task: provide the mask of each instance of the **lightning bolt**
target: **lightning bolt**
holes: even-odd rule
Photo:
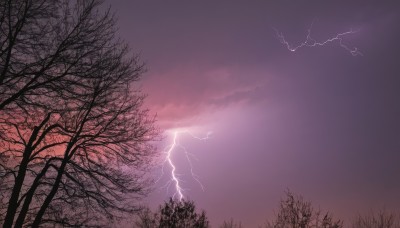
[[[205,137],[200,137],[196,136],[187,130],[175,130],[171,132],[173,136],[172,139],[172,143],[165,148],[164,152],[166,156],[162,166],[162,174],[156,182],[158,182],[164,174],[164,167],[167,163],[171,170],[171,179],[167,182],[166,186],[168,189],[171,184],[174,184],[175,190],[175,194],[174,192],[173,198],[177,197],[180,201],[184,198],[184,194],[185,190],[182,186],[183,181],[178,177],[181,176],[177,173],[177,169],[172,158],[173,153],[178,151],[177,148],[181,148],[187,161],[189,165],[192,178],[199,184],[204,192],[204,187],[200,181],[198,176],[194,173],[192,161],[190,158],[191,157],[197,158],[193,154],[189,153],[187,149],[182,145],[180,144],[179,139],[180,134],[186,134],[190,136],[194,139],[203,141],[209,139],[212,132],[208,132]]]
[[[357,55],[363,56],[363,54],[359,51],[357,47],[350,48],[349,46],[343,43],[343,37],[347,35],[354,34],[358,32],[358,30],[355,30],[351,29],[348,31],[341,33],[336,34],[336,36],[330,38],[320,42],[317,41],[311,37],[311,31],[313,26],[313,22],[310,27],[307,31],[308,31],[305,41],[301,43],[297,46],[293,47],[286,41],[284,36],[282,32],[279,32],[276,28],[272,28],[275,30],[277,38],[282,44],[286,46],[288,50],[294,52],[303,47],[310,47],[323,46],[329,43],[331,43],[337,41],[341,47],[348,51],[354,56],[359,56]]]

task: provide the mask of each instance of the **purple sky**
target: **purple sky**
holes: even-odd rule
[[[334,216],[347,220],[358,214],[385,206],[387,209],[400,210],[400,29],[400,4],[395,1],[252,1],[108,1],[117,16],[120,35],[130,44],[133,52],[139,53],[147,65],[148,71],[141,82],[143,90],[148,94],[147,105],[158,117],[158,124],[163,129],[192,127],[197,129],[196,134],[204,135],[209,131],[213,132],[211,140],[199,141],[181,134],[180,142],[198,159],[192,159],[194,171],[204,186],[205,192],[191,176],[183,152],[178,150],[174,157],[185,189],[185,197],[194,200],[199,208],[205,209],[214,227],[231,218],[242,222],[245,227],[255,227],[273,216],[286,189],[302,195],[316,206],[332,212]],[[364,56],[353,56],[336,42],[320,47],[306,47],[291,52],[279,42],[273,28],[277,28],[291,44],[298,44],[305,39],[309,26],[314,21],[312,35],[315,40],[324,40],[351,29],[358,29],[357,33],[345,37],[345,43],[360,50]],[[166,173],[157,184],[153,193],[144,202],[157,206],[173,194],[174,187],[159,189],[167,181],[169,169],[165,168]],[[166,132],[160,150],[172,140],[172,135]]]

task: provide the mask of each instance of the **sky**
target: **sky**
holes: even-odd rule
[[[184,197],[195,201],[198,208],[205,210],[212,226],[217,227],[225,220],[234,219],[246,227],[257,227],[275,215],[279,207],[279,201],[287,188],[311,201],[315,207],[333,213],[334,217],[349,221],[358,214],[381,208],[400,211],[400,79],[400,4],[396,1],[260,1],[176,1],[130,1],[115,0],[106,2],[117,15],[119,35],[129,44],[133,53],[139,54],[147,69],[140,83],[142,90],[147,94],[146,105],[157,118],[157,124],[163,131],[163,141],[158,143],[161,159],[155,173],[154,191],[143,201],[154,207],[175,194],[174,182],[169,184],[171,170],[168,163],[162,164],[173,141],[173,133],[179,128],[178,141],[189,154],[185,154],[183,147],[175,147],[170,156],[180,179]],[[311,38],[322,42],[344,32],[355,31],[343,37],[342,43],[351,48],[357,47],[362,55],[354,56],[335,40],[323,46],[298,48],[294,53],[279,41],[275,30],[281,32],[287,42],[295,47],[305,40],[312,23]],[[199,140],[191,136],[204,137],[208,135],[208,140]],[[191,176],[190,165],[196,176]]]

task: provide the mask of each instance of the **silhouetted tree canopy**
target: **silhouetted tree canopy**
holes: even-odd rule
[[[240,222],[236,222],[232,219],[228,221],[224,221],[222,225],[221,224],[220,228],[242,228],[242,226]]]
[[[364,215],[358,215],[356,219],[354,220],[352,224],[352,228],[396,228],[400,227],[400,215],[395,213],[384,210],[382,210],[376,213],[371,212],[370,214]]]
[[[205,228],[209,227],[209,223],[204,210],[200,213],[196,212],[195,203],[192,201],[181,200],[181,201],[170,198],[167,202],[160,206],[159,210],[157,212],[153,213],[148,209],[145,210],[140,214],[139,219],[136,223],[137,226],[141,228]]]
[[[286,193],[286,198],[281,200],[280,207],[277,213],[275,220],[267,223],[266,228],[339,228],[343,227],[343,222],[339,220],[334,220],[329,213],[322,213],[321,210],[313,208],[310,202],[306,201],[300,196],[295,196],[292,192],[288,191]]]
[[[4,227],[15,227],[57,224],[64,226],[99,226],[125,214],[130,214],[138,211],[137,200],[146,194],[148,184],[144,175],[154,154],[154,150],[150,143],[158,135],[153,125],[153,120],[142,107],[144,96],[134,85],[143,72],[143,66],[136,57],[130,57],[128,46],[116,36],[115,20],[110,12],[99,9],[100,0],[8,0],[0,3],[0,220]]]

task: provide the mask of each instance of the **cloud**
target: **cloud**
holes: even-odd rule
[[[228,107],[248,104],[256,101],[262,99],[261,93],[263,89],[265,80],[261,77],[247,76],[253,73],[234,70],[236,67],[208,67],[202,68],[191,65],[189,66],[177,68],[164,72],[158,72],[150,73],[144,84],[144,91],[149,94],[147,104],[151,110],[156,110],[159,123],[165,127],[171,127],[171,125],[177,125],[186,124],[200,118],[203,114],[217,111]],[[177,128],[182,126],[173,126]]]

